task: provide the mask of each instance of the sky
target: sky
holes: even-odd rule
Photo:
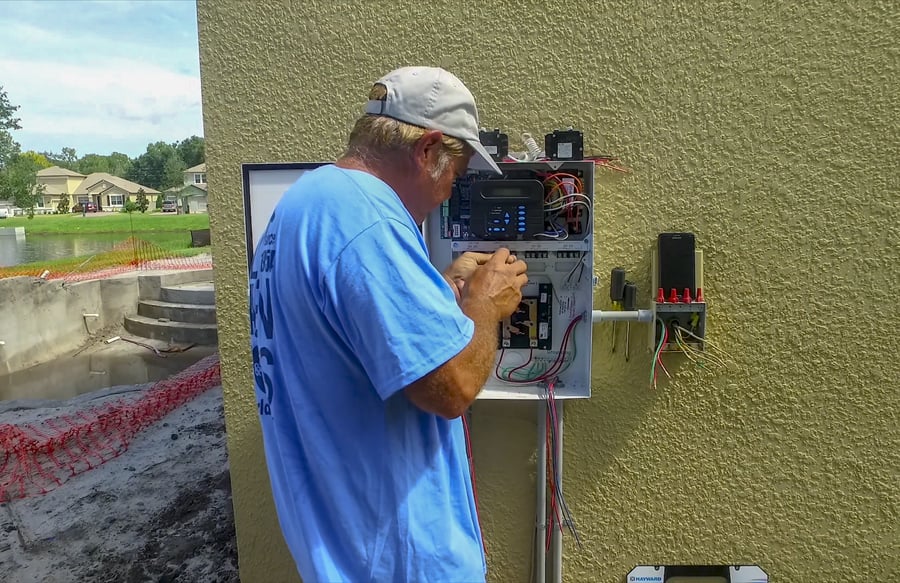
[[[22,128],[11,133],[23,150],[60,152],[64,146],[74,148],[79,157],[87,153],[109,154],[115,151],[134,157],[146,151],[147,144],[159,141],[176,142],[194,135],[203,136],[196,10],[195,0],[105,0],[87,1],[65,0],[0,0],[0,83],[12,104],[21,106],[17,112]]]

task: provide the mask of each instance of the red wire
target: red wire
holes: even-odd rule
[[[580,315],[573,319],[570,323],[564,333],[559,352],[555,360],[545,372],[538,376],[530,379],[516,380],[511,380],[511,373],[505,378],[500,375],[500,364],[504,356],[505,349],[502,349],[500,357],[495,368],[495,376],[499,379],[516,384],[530,384],[551,379],[558,373],[565,361],[565,357],[570,336],[576,324],[584,317]]]
[[[668,372],[664,364],[661,359],[662,350],[657,356],[657,361],[664,371],[668,374]],[[663,346],[667,345],[669,335],[668,331],[668,327],[664,327]]]
[[[512,380],[512,374],[528,365],[532,361],[533,357],[533,347],[529,353],[529,357],[527,361],[523,364],[513,369],[507,373],[507,380]]]
[[[565,360],[565,356],[569,339],[574,326],[581,320],[582,316],[579,315],[569,324],[564,334],[564,335],[557,358],[548,370],[536,380],[547,380],[553,377],[558,372]]]
[[[500,379],[502,379],[502,376],[500,374],[500,365],[504,357],[505,353],[505,348],[503,348],[497,361],[495,369],[495,376]]]
[[[563,529],[563,522],[557,500],[556,487],[553,469],[554,465],[554,455],[552,441],[552,434],[550,428],[552,421],[551,415],[548,408],[547,432],[546,437],[547,459],[548,459],[546,476],[550,497],[550,504],[547,521],[547,528],[545,538],[545,545],[549,551],[553,530],[558,526],[561,533]]]
[[[548,423],[546,432],[545,445],[547,452],[547,464],[544,478],[547,482],[550,495],[550,505],[546,519],[547,521],[547,526],[545,534],[545,547],[549,549],[556,516],[555,506],[556,502],[555,489],[552,472],[551,435],[549,427],[549,410],[548,412]]]

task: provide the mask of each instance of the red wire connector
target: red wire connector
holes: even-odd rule
[[[666,301],[663,288],[658,288],[658,294],[656,299],[656,303],[666,303]]]
[[[706,302],[705,301],[703,294],[702,288],[697,288],[697,295],[696,302],[702,303]]]
[[[684,288],[683,297],[682,296],[682,301],[687,304],[692,303],[690,288]]]
[[[676,289],[672,287],[670,294],[668,302],[671,303],[679,303],[679,297]]]

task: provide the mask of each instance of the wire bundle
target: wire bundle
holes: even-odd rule
[[[656,322],[661,328],[660,338],[655,350],[653,364],[650,377],[654,389],[657,389],[657,371],[658,367],[661,368],[667,377],[671,378],[671,375],[663,363],[661,357],[661,353],[663,348],[668,341],[669,337],[668,329],[664,322],[659,318],[657,316]]]
[[[557,172],[548,175],[544,180],[545,193],[544,207],[545,221],[553,229],[534,235],[557,240],[565,240],[569,237],[568,225],[581,221],[582,225],[590,224],[591,206],[591,200],[584,192],[584,184],[581,178],[571,173]],[[561,227],[556,221],[564,216],[564,221]]]
[[[547,482],[550,501],[548,512],[548,527],[546,533],[545,546],[549,549],[554,529],[558,528],[561,536],[564,524],[575,538],[577,544],[581,547],[580,537],[575,526],[575,522],[562,490],[561,485],[561,469],[559,461],[556,455],[558,439],[559,418],[554,395],[554,382],[551,381],[544,396],[547,402],[547,427],[546,444],[548,460]]]
[[[557,356],[545,370],[535,372],[537,363],[533,364],[534,349],[530,349],[528,359],[522,364],[518,366],[501,370],[501,364],[505,355],[506,348],[502,349],[495,368],[495,377],[504,382],[515,384],[531,384],[549,381],[556,378],[570,365],[576,354],[576,346],[572,333],[575,327],[583,318],[583,314],[574,318],[569,324],[565,330]],[[570,338],[572,343],[573,354],[571,358],[566,358]],[[531,363],[532,367],[523,372],[519,372]],[[519,374],[519,379],[513,376]]]
[[[681,352],[685,354],[689,359],[699,367],[704,368],[707,361],[715,366],[728,367],[728,363],[726,359],[730,359],[730,355],[716,344],[709,340],[698,336],[693,332],[676,324],[673,326],[674,330],[674,339]],[[686,338],[691,337],[694,341],[702,342],[708,350],[702,351],[692,346]]]
[[[694,332],[676,323],[672,323],[672,334],[669,329],[661,319],[657,317],[656,322],[661,329],[659,336],[659,341],[656,346],[650,379],[654,388],[657,388],[657,368],[661,369],[671,379],[671,375],[662,362],[661,354],[663,349],[671,340],[678,347],[678,352],[682,353],[690,360],[699,367],[704,368],[707,362],[715,366],[728,367],[728,362],[731,358],[729,354],[715,343],[699,336]],[[694,341],[703,343],[706,350],[701,350],[691,345],[688,336]]]

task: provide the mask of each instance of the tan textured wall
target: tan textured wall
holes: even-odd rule
[[[242,577],[246,582],[290,580],[290,565],[271,512],[251,388],[239,163],[332,159],[338,154],[371,80],[402,64],[446,64],[468,83],[479,100],[483,123],[516,135],[572,125],[585,131],[588,151],[621,154],[634,175],[598,174],[598,264],[603,286],[613,265],[629,268],[649,301],[649,250],[657,231],[693,229],[706,253],[706,294],[711,310],[708,334],[735,357],[728,372],[704,371],[670,359],[675,378],[653,392],[647,382],[650,358],[643,350],[627,364],[608,352],[609,329],[596,330],[594,398],[567,408],[565,486],[586,546],[565,545],[565,580],[619,582],[635,563],[759,562],[776,581],[861,581],[882,572],[881,581],[900,576],[900,423],[896,291],[900,276],[900,206],[898,202],[898,16],[894,2],[708,3],[681,8],[611,2],[548,1],[318,2],[199,0],[200,42],[223,373]],[[481,403],[473,410],[479,492],[488,544],[491,581],[518,582],[527,580],[532,522],[534,465],[534,414],[531,406]],[[606,289],[598,290],[596,307],[607,307]]]

